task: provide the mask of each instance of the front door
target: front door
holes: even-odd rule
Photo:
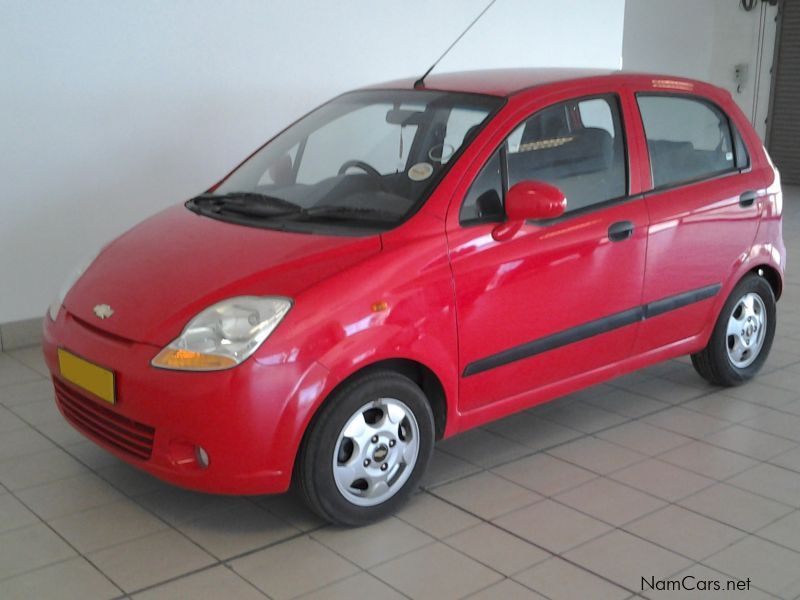
[[[626,152],[618,97],[608,94],[562,102],[541,110],[523,120],[489,158],[461,200],[452,203],[447,231],[455,285],[461,375],[459,408],[462,413],[484,409],[493,411],[492,403],[507,402],[507,407],[519,408],[530,402],[530,393],[573,376],[623,360],[631,354],[641,318],[641,301],[648,219],[643,199],[628,196]],[[567,213],[551,222],[528,223],[508,241],[494,241],[491,230],[502,220],[505,190],[522,180],[543,180],[560,188],[567,196]]]

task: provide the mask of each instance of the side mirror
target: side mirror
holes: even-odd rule
[[[507,218],[506,222],[497,226],[492,233],[494,239],[499,241],[511,238],[522,226],[526,220],[540,220],[551,219],[561,216],[566,210],[567,200],[564,194],[555,186],[539,181],[522,181],[511,187],[506,195],[505,210]]]

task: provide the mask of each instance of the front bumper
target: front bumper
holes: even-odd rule
[[[59,409],[68,421],[85,436],[126,462],[159,478],[182,487],[213,493],[236,494],[278,493],[288,489],[295,455],[311,410],[326,387],[327,369],[315,362],[305,365],[295,362],[266,364],[253,357],[233,369],[215,372],[186,372],[157,369],[149,363],[161,348],[115,337],[77,319],[62,308],[56,322],[44,318],[43,346],[46,362],[54,380]],[[57,350],[60,346],[115,373],[116,405],[109,404],[63,379],[59,372]],[[202,447],[210,459],[205,468],[198,459],[197,447]]]

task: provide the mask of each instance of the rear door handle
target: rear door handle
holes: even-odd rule
[[[610,225],[608,229],[608,239],[613,242],[623,241],[631,237],[633,233],[634,227],[633,223],[629,221],[619,221]]]
[[[739,205],[744,208],[749,207],[753,205],[757,197],[757,193],[751,190],[750,191],[746,191],[740,195],[739,200]]]

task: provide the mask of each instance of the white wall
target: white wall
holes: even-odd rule
[[[487,0],[377,2],[373,0],[262,2],[254,0],[76,1],[4,0],[0,24],[0,182],[0,323],[40,316],[74,263],[146,216],[203,190],[278,129],[329,97],[356,86],[421,73],[487,4]],[[500,0],[441,64],[439,71],[487,67],[544,66],[619,67],[625,0],[595,1]]]
[[[776,29],[775,20],[778,9],[761,2],[751,13],[743,10],[738,0],[628,0],[626,4],[623,51],[623,68],[627,70],[650,71],[697,78],[728,89],[763,138],[769,98],[770,77]],[[746,81],[739,92],[734,79],[734,65],[748,64]],[[763,39],[759,39],[759,32],[763,32]],[[759,55],[759,47],[764,49]]]

